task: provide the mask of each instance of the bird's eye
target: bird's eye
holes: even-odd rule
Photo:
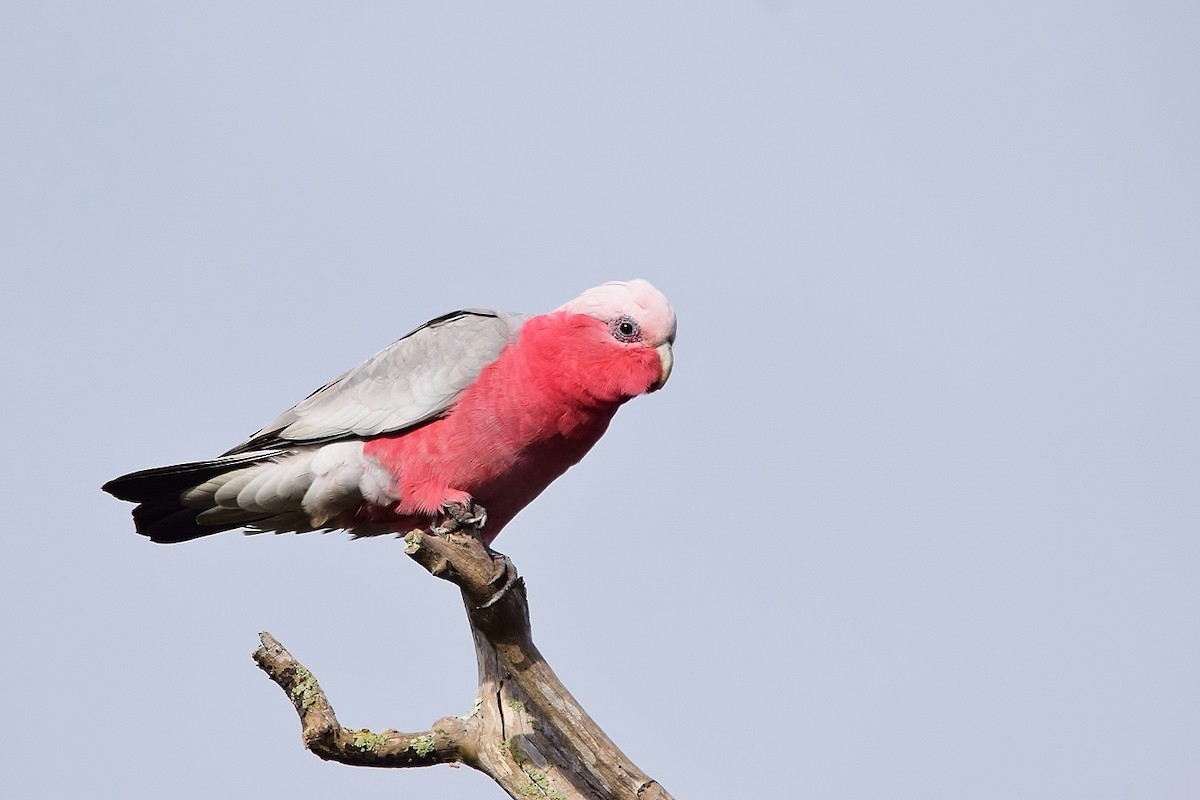
[[[640,329],[636,321],[627,316],[622,316],[613,320],[610,324],[610,330],[613,336],[618,340],[624,342],[632,342],[637,341],[640,337]]]

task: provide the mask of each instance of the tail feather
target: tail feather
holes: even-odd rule
[[[257,451],[236,456],[153,468],[130,473],[111,480],[102,486],[103,490],[119,499],[132,502],[145,502],[169,492],[182,492],[214,477],[244,466],[262,462],[279,455],[282,451]]]
[[[137,532],[159,543],[181,542],[237,528],[281,532],[304,532],[342,527],[342,514],[351,514],[365,502],[386,508],[399,500],[392,488],[394,478],[384,467],[364,456],[362,442],[357,440],[291,449],[260,450],[136,472],[109,481],[102,488],[117,498],[139,504],[132,510]],[[391,531],[386,525],[353,525],[355,534],[368,535]]]
[[[194,487],[223,474],[272,459],[280,455],[280,451],[260,451],[206,461],[186,463],[138,471],[114,479],[103,485],[103,490],[122,500],[138,503],[132,512],[137,532],[159,543],[178,543],[241,527],[268,518],[272,514],[246,514],[236,520],[226,518],[208,522],[197,519],[206,509],[186,506],[182,501],[183,494]]]

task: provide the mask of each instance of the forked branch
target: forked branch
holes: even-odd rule
[[[356,731],[342,727],[315,678],[268,633],[261,634],[262,646],[253,654],[258,665],[287,693],[301,718],[304,745],[321,758],[358,766],[405,767],[461,762],[488,774],[515,799],[548,797],[557,800],[671,800],[670,795],[631,762],[601,730],[558,679],[532,642],[525,585],[508,558],[494,554],[476,537],[463,532],[440,536],[414,531],[406,537],[406,553],[434,575],[457,584],[461,591],[474,638],[479,672],[479,692],[472,712],[467,717],[444,717],[422,733]]]

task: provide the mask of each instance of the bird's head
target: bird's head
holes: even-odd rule
[[[676,316],[665,296],[645,279],[607,283],[590,289],[560,307],[553,316],[561,317],[571,332],[572,347],[579,353],[577,368],[582,371],[588,389],[597,396],[609,399],[624,399],[663,388],[674,366],[672,349],[677,329]]]

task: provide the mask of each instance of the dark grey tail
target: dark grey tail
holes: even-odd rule
[[[196,518],[204,509],[187,507],[180,501],[183,493],[218,475],[264,460],[271,455],[260,452],[247,455],[147,469],[121,476],[105,483],[101,489],[121,500],[138,503],[132,513],[137,533],[146,536],[155,543],[178,543],[245,526],[250,520],[226,523],[200,524]]]

